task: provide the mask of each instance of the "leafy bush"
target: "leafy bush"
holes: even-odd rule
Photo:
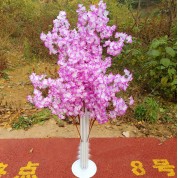
[[[141,104],[137,106],[134,113],[135,117],[138,121],[146,120],[145,117],[146,119],[146,115],[147,111],[145,107],[143,106],[145,105],[141,105]]]
[[[136,119],[140,121],[147,121],[153,123],[157,121],[158,120],[159,112],[159,105],[157,101],[154,98],[149,97],[145,98],[145,99],[142,104],[138,105],[135,109],[134,114]]]
[[[117,58],[113,66],[116,69],[114,70],[125,67],[132,71],[134,75],[134,80],[135,84],[139,85],[141,89],[156,95],[162,96],[163,98],[168,99],[172,101],[176,100],[177,75],[176,69],[177,63],[176,59],[177,57],[177,50],[176,43],[174,38],[170,39],[166,36],[153,40],[148,46],[138,39],[133,37],[133,43],[130,45],[125,47],[118,59]],[[117,60],[119,59],[125,59],[123,60]]]
[[[176,60],[177,57],[176,52],[176,44],[171,45],[168,41],[168,37],[166,36],[158,39],[154,39],[150,45],[149,50],[147,54],[148,58],[144,65],[144,68],[146,71],[144,75],[146,82],[145,80],[146,87],[147,87],[153,91],[151,92],[160,91],[163,97],[174,99],[172,98],[174,98],[176,94],[177,78],[176,65],[177,67]]]
[[[176,32],[175,9],[175,5],[171,4],[169,0],[162,1],[157,5],[142,9],[142,3],[141,8],[134,9],[133,6],[129,6],[130,3],[134,5],[138,6],[138,0],[105,0],[106,3],[110,12],[109,17],[111,20],[111,24],[117,24],[119,31],[125,31],[134,37],[132,45],[127,45],[122,52],[118,59],[125,59],[123,60],[115,59],[111,69],[117,73],[120,68],[127,67],[134,75],[134,81],[138,87],[138,85],[147,89],[147,91],[163,96],[172,100],[175,99],[176,89]],[[43,45],[39,37],[42,31],[46,32],[52,29],[51,22],[57,16],[60,10],[66,10],[68,18],[72,27],[75,27],[77,19],[77,14],[75,11],[79,2],[89,8],[89,4],[97,4],[100,0],[92,0],[88,1],[78,0],[74,0],[70,1],[66,0],[57,0],[41,2],[38,0],[2,0],[0,3],[0,14],[1,18],[0,25],[0,49],[4,52],[0,52],[1,62],[4,61],[3,68],[7,68],[7,57],[5,52],[12,53],[17,50],[23,53],[23,57],[30,60],[36,58],[45,59],[49,59],[49,54],[47,50]],[[12,43],[8,47],[7,46],[8,43]],[[169,37],[160,37],[165,35]],[[168,10],[172,8],[172,12]],[[54,57],[51,55],[50,59]]]

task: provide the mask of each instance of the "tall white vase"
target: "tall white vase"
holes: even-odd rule
[[[81,138],[79,148],[79,160],[75,161],[72,166],[72,171],[74,175],[80,178],[88,178],[93,177],[97,170],[96,164],[93,161],[89,160],[89,141],[88,137],[89,133],[89,121],[90,115],[89,117],[89,112],[85,111],[85,113],[81,119],[80,122],[80,132]]]

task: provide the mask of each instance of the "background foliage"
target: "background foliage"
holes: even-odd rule
[[[151,95],[165,100],[163,101],[171,101],[176,102],[177,73],[176,69],[177,63],[176,59],[177,57],[176,21],[177,17],[176,7],[177,3],[176,0],[105,0],[105,1],[110,12],[109,16],[111,24],[116,24],[119,31],[124,31],[133,36],[133,43],[125,47],[121,55],[115,59],[112,67],[110,70],[118,72],[123,70],[125,67],[132,71],[134,75],[134,81],[132,85],[132,94],[134,95],[133,91],[137,90],[137,92],[143,95]],[[99,0],[90,0],[88,1],[80,0],[0,0],[0,14],[1,18],[0,23],[0,77],[8,78],[6,71],[11,58],[16,57],[30,61],[35,59],[42,60],[48,60],[56,57],[50,56],[47,50],[43,45],[39,37],[42,31],[46,32],[51,29],[52,20],[57,16],[59,11],[63,10],[67,11],[67,16],[71,24],[72,28],[75,27],[77,21],[76,10],[78,4],[81,3],[89,7],[90,4],[97,4]],[[143,100],[141,107],[139,104],[135,111],[135,115],[138,119],[144,115],[147,120],[155,121],[158,116],[148,116],[146,111],[151,110],[148,103],[152,100]]]

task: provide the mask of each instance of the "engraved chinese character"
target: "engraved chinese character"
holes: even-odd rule
[[[28,163],[26,167],[21,167],[19,172],[17,176],[13,177],[16,178],[39,178],[35,175],[36,171],[36,170],[39,165],[39,163],[35,163],[29,162]]]
[[[153,159],[154,166],[153,167],[153,168],[157,168],[159,172],[167,172],[168,174],[166,175],[171,176],[175,176],[175,174],[174,170],[175,166],[174,165],[170,165],[170,164],[167,159]]]
[[[5,175],[7,172],[6,173],[5,169],[8,165],[9,164],[5,164],[1,162],[0,163],[0,178],[1,176],[1,175]]]

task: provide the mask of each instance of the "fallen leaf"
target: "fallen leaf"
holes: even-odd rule
[[[130,132],[128,131],[124,132],[123,131],[122,135],[128,138],[129,136],[130,138]]]
[[[13,128],[7,128],[7,130],[9,133],[12,129]]]
[[[33,153],[33,148],[31,148],[29,152],[29,153]]]
[[[106,129],[113,129],[113,127],[109,125],[105,126]]]

